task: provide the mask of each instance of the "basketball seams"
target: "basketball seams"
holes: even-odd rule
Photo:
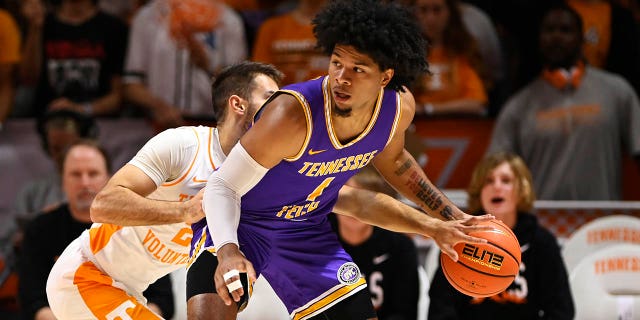
[[[493,220],[482,223],[491,226],[492,230],[473,232],[470,235],[486,239],[488,243],[480,244],[474,244],[467,249],[467,245],[457,244],[454,248],[462,257],[457,261],[447,260],[442,253],[440,259],[443,272],[451,285],[464,294],[474,297],[488,297],[502,292],[514,281],[518,274],[521,261],[521,248],[516,236],[511,229],[498,220]],[[488,256],[489,261],[485,261],[484,251],[493,252],[496,256],[502,255],[502,269],[490,270],[482,267],[490,267],[484,263],[493,263],[493,255]],[[483,262],[474,264],[472,257],[476,259],[476,254],[481,254]],[[465,256],[469,256],[470,261],[465,260]],[[467,250],[466,254],[462,255],[463,250]],[[505,274],[507,270],[511,274]],[[513,263],[515,261],[515,271]]]
[[[503,247],[493,242],[489,241],[486,243],[489,244],[501,250],[505,253],[509,255],[516,263],[518,266],[520,263],[520,259],[516,258],[511,252],[507,250]]]
[[[500,229],[502,229],[510,234],[513,238],[517,240],[517,236],[515,234],[510,228],[503,224],[504,223],[498,222],[501,220],[492,220],[489,222],[496,224],[502,228]]]

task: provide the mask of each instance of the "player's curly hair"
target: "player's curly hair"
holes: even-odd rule
[[[404,7],[396,3],[378,0],[332,0],[324,8],[313,20],[314,30],[318,47],[327,54],[331,54],[337,44],[352,46],[373,59],[379,66],[381,70],[394,69],[394,75],[388,85],[392,90],[403,91],[403,86],[408,86],[422,73],[428,71],[428,64],[426,60],[426,41],[423,37],[413,15]]]

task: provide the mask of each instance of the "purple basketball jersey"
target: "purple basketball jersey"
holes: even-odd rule
[[[270,228],[277,228],[278,223],[290,227],[297,225],[301,228],[322,221],[331,210],[337,199],[339,190],[349,178],[370,162],[377,153],[381,152],[389,141],[396,128],[400,113],[399,99],[397,93],[391,90],[381,90],[370,124],[363,133],[351,141],[344,144],[339,141],[333,131],[330,114],[331,99],[328,84],[328,76],[288,86],[280,91],[295,96],[303,106],[307,117],[308,133],[306,142],[301,151],[294,159],[286,159],[268,171],[261,181],[242,198],[242,220],[253,220],[257,218]]]
[[[258,184],[242,197],[240,222],[238,228],[238,237],[240,248],[253,265],[256,271],[265,277],[286,306],[293,319],[306,319],[318,314],[336,303],[367,287],[365,281],[357,267],[341,246],[327,218],[337,200],[339,190],[351,176],[368,164],[384,148],[394,134],[400,118],[400,100],[397,92],[390,90],[381,90],[369,125],[359,136],[343,144],[336,138],[331,121],[331,100],[327,76],[313,80],[288,86],[276,93],[293,95],[303,107],[307,117],[307,136],[303,147],[298,155],[291,159],[285,159],[268,171]],[[212,247],[211,238],[204,219],[193,226],[192,254],[198,254],[194,247]]]

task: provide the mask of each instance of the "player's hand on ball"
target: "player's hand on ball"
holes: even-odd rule
[[[240,283],[239,273],[247,273],[248,277],[249,283],[255,282],[256,276],[253,266],[239,250],[236,244],[229,243],[219,249],[217,253],[218,263],[214,277],[215,284],[217,292],[220,297],[227,306],[231,305],[233,301],[238,302],[244,293],[244,289]]]
[[[487,214],[476,216],[468,214],[463,212],[460,218],[456,220],[462,221],[466,225],[473,225],[492,220],[496,219],[494,218],[496,217],[490,214]]]
[[[461,242],[474,243],[487,243],[486,239],[476,237],[469,235],[469,233],[481,231],[487,231],[492,229],[491,226],[485,225],[480,225],[477,223],[493,219],[493,216],[487,215],[483,216],[469,216],[461,220],[441,221],[437,221],[438,224],[433,235],[432,236],[443,253],[447,254],[452,260],[457,261],[458,259],[458,254],[453,248],[456,244]]]

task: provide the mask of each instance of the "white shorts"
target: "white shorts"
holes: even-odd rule
[[[141,293],[128,293],[124,284],[114,280],[108,275],[104,273],[85,257],[81,249],[80,240],[76,239],[66,248],[54,265],[49,275],[46,288],[49,305],[55,316],[59,319],[71,320],[76,319],[120,319],[124,320],[131,319],[163,319],[146,307],[146,301]]]

